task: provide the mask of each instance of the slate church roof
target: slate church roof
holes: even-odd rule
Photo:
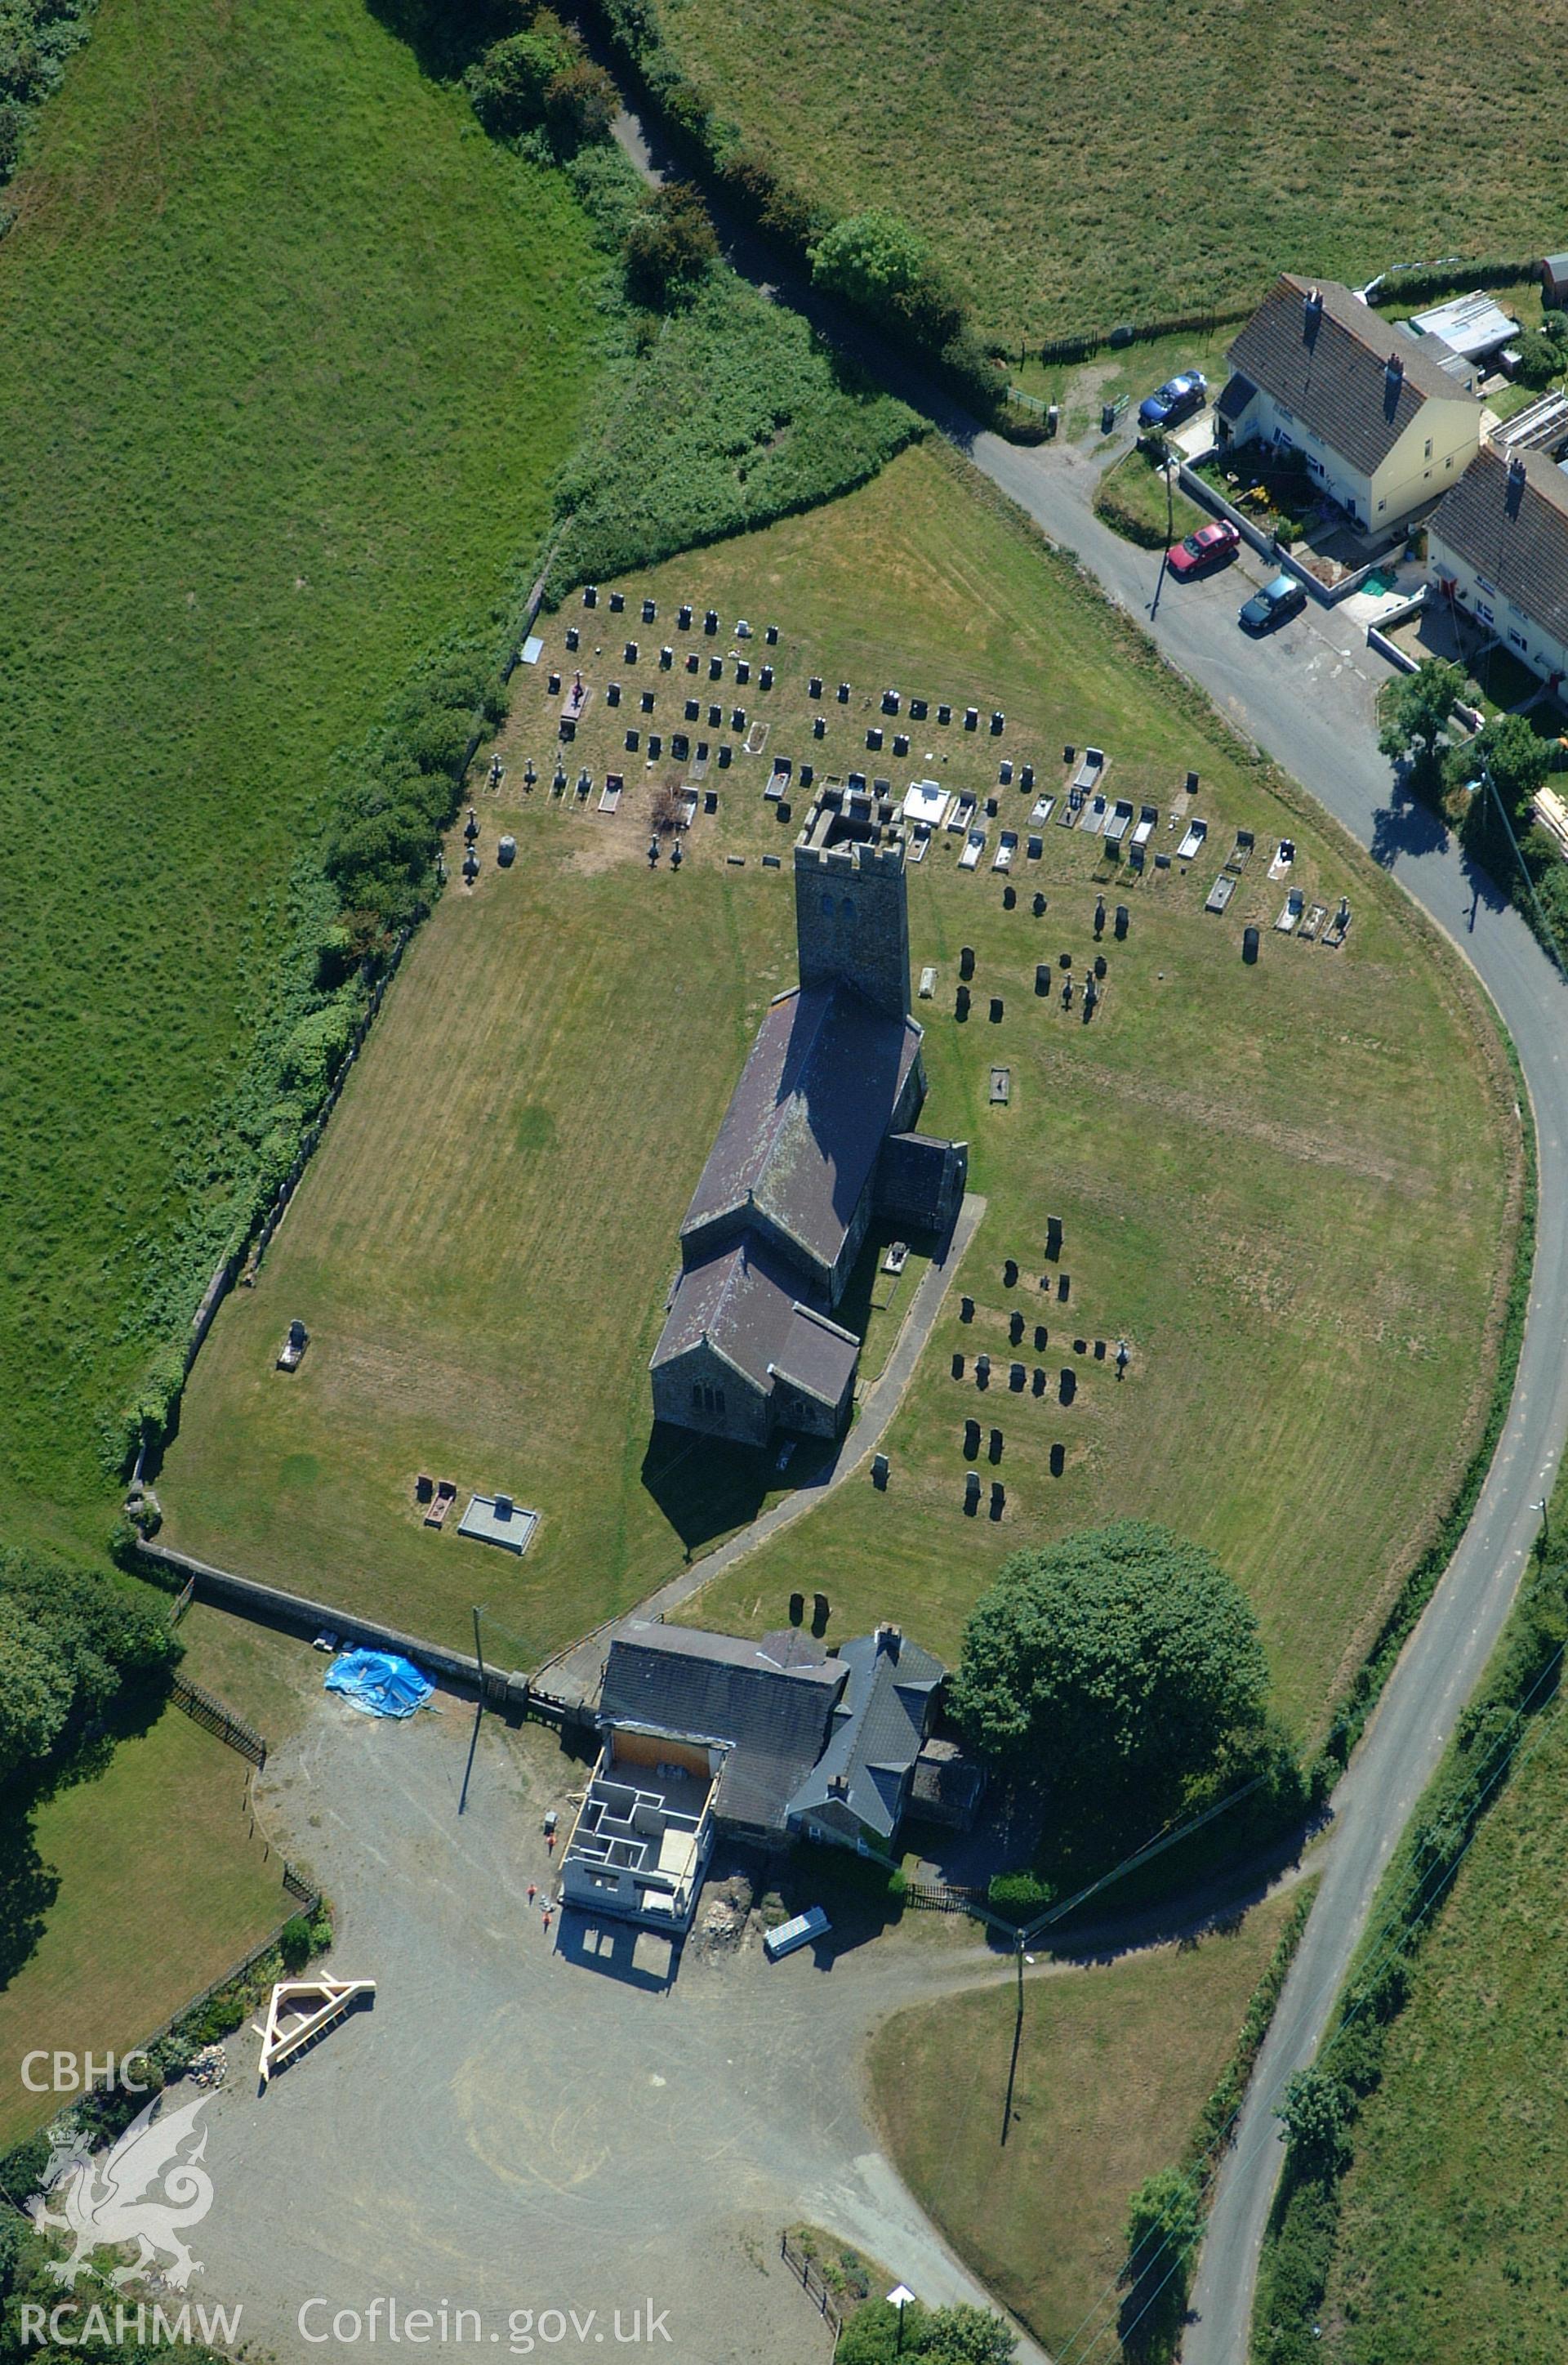
[[[836,1261],[923,1038],[917,1023],[879,1013],[854,989],[840,984],[782,993],[767,1012],[682,1225],[683,1240],[728,1216],[764,1218],[782,1239],[826,1267]]]
[[[722,1359],[766,1394],[777,1377],[830,1407],[838,1406],[854,1373],[860,1341],[812,1305],[805,1280],[757,1232],[748,1229],[738,1241],[681,1272],[652,1362],[655,1370],[706,1340]]]

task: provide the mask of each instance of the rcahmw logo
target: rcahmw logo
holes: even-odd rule
[[[83,2312],[76,2301],[64,2301],[49,2309],[39,2303],[22,2303],[19,2311],[21,2342],[25,2347],[134,2343],[140,2348],[166,2344],[188,2345],[192,2340],[230,2351],[238,2341],[242,2308],[185,2304],[172,2314],[161,2304],[118,2304],[111,2310],[96,2303]]]
[[[140,2112],[106,2156],[95,2161],[84,2147],[72,2154],[51,2175],[47,2192],[29,2202],[29,2214],[40,2230],[70,2234],[74,2245],[66,2259],[50,2262],[49,2271],[66,2288],[73,2287],[98,2248],[135,2244],[137,2258],[109,2278],[118,2287],[156,2268],[174,2289],[183,2291],[200,2266],[187,2248],[183,2230],[204,2220],[214,2198],[211,2179],[200,2165],[207,2137],[196,2123],[210,2097],[203,2093],[182,2108],[159,2114],[156,2100]]]

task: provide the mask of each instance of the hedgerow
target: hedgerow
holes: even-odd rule
[[[1381,2082],[1388,2030],[1406,2002],[1418,1956],[1469,1844],[1505,1788],[1522,1734],[1557,1702],[1568,1623],[1568,1562],[1540,1568],[1521,1596],[1483,1684],[1462,1715],[1444,1763],[1420,1802],[1378,1898],[1372,1935],[1362,1944],[1316,2068],[1286,2093],[1290,2142],[1266,2239],[1253,2323],[1253,2355],[1271,2365],[1304,2365],[1318,2351],[1315,2324],[1332,2263],[1342,2180],[1353,2157],[1353,2131],[1363,2102]],[[1331,2126],[1333,2140],[1309,2140],[1308,2127]]]
[[[87,39],[95,0],[0,0],[0,188],[11,179],[19,166],[30,125],[37,109],[59,85],[68,57]],[[0,207],[0,230],[9,219]]]

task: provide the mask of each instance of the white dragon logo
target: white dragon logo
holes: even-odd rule
[[[50,2271],[62,2285],[72,2287],[99,2247],[136,2244],[137,2259],[109,2277],[119,2287],[168,2260],[163,2278],[177,2290],[203,2269],[187,2248],[181,2229],[198,2224],[210,2209],[214,2190],[211,2178],[199,2164],[206,2151],[207,2130],[184,2157],[180,2149],[197,2130],[196,2123],[209,2097],[204,2093],[182,2108],[156,2117],[157,2099],[145,2107],[100,2161],[78,2151],[51,2180],[48,2198],[63,2202],[62,2212],[50,2212],[42,2194],[28,2204],[39,2229],[69,2233],[75,2245],[68,2259],[50,2262]]]

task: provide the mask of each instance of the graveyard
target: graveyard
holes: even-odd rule
[[[910,805],[910,969],[932,1090],[922,1125],[965,1140],[987,1211],[890,1430],[885,1486],[861,1474],[697,1597],[687,1615],[742,1631],[784,1623],[792,1592],[828,1596],[830,1640],[894,1615],[950,1658],[969,1606],[1008,1549],[1112,1513],[1154,1517],[1214,1547],[1255,1601],[1291,1724],[1315,1730],[1456,1484],[1484,1410],[1518,1203],[1513,1087],[1474,987],[1371,864],[1244,751],[1002,504],[974,496],[945,456],[923,447],[834,506],[566,599],[514,678],[511,718],[474,772],[471,835],[453,832],[447,892],[412,947],[256,1283],[226,1302],[197,1362],[159,1483],[167,1541],[213,1562],[454,1643],[484,1604],[495,1657],[523,1666],[638,1599],[795,1482],[801,1463],[652,1428],[647,1366],[670,1284],[675,1231],[763,1009],[794,981],[790,847],[815,788],[864,777]],[[926,1260],[919,1239],[897,1273],[873,1233],[838,1318],[866,1332],[859,1386],[875,1380]],[[521,1554],[426,1525],[420,1475],[538,1512]],[[273,1368],[291,1318],[310,1337],[297,1372]]]

